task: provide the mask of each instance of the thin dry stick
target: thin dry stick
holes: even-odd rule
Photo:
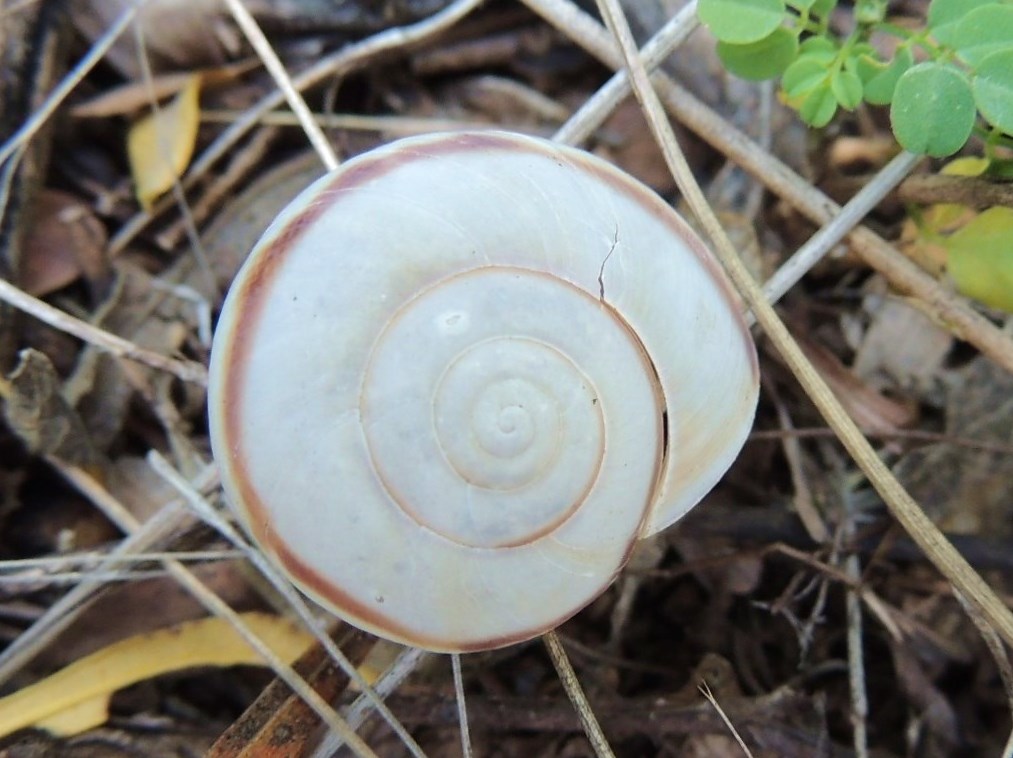
[[[29,570],[62,571],[76,565],[84,572],[90,567],[103,562],[110,566],[173,559],[192,562],[230,560],[244,557],[244,553],[238,550],[198,550],[194,551],[166,552],[162,551],[145,551],[118,555],[114,557],[108,552],[91,551],[34,558],[6,559],[0,561],[0,571],[25,571]],[[12,576],[4,574],[0,580]]]
[[[348,745],[357,755],[369,758],[375,758],[375,754],[321,696],[288,664],[281,659],[242,619],[237,613],[188,569],[175,560],[167,560],[162,563],[169,574],[207,609],[211,614],[228,622],[289,687],[305,701],[330,728],[342,734]],[[64,465],[60,472],[105,513],[116,522],[118,527],[129,535],[141,529],[143,525],[110,493],[88,474],[79,468]]]
[[[416,670],[422,663],[433,654],[421,649],[408,647],[404,649],[394,662],[385,670],[373,685],[373,690],[383,700],[396,690],[412,672]],[[367,695],[362,694],[343,713],[352,729],[359,729],[374,708],[374,704]],[[344,744],[339,735],[328,732],[310,758],[332,758]]]
[[[188,203],[177,172],[172,166],[169,156],[173,153],[169,137],[164,129],[157,129],[157,146],[159,158],[167,170],[167,175],[172,177],[171,193],[174,198],[190,243],[190,250],[204,279],[209,292],[218,294],[217,281],[201,241],[191,207]],[[155,91],[153,74],[148,56],[145,36],[140,25],[134,25],[134,36],[137,47],[139,68],[147,91],[148,102],[153,118],[160,119],[162,110]]]
[[[996,663],[1005,691],[1009,708],[1013,711],[1013,668],[1007,651],[993,629],[988,625],[987,621],[980,616],[975,608],[959,593],[955,593],[958,600],[967,612],[973,623],[981,635]],[[1013,733],[1012,731],[1003,752],[1004,758],[1013,758]]]
[[[537,135],[547,133],[546,129],[529,124],[507,125],[469,119],[436,118],[392,115],[365,115],[350,113],[312,113],[313,120],[322,127],[352,131],[380,132],[389,135],[406,135],[427,134],[437,131],[496,130],[504,129]],[[293,127],[301,125],[301,121],[294,113],[281,110],[267,113],[260,117],[259,124],[264,125]],[[206,123],[234,124],[241,116],[241,111],[208,109],[201,111],[201,120]]]
[[[174,359],[140,347],[132,342],[63,312],[21,290],[6,280],[0,279],[0,299],[20,310],[55,328],[120,357],[129,359],[153,368],[169,372],[182,380],[203,386],[207,386],[207,369],[201,364],[189,361]]]
[[[581,687],[579,680],[555,631],[548,631],[542,638],[561,682],[575,710],[595,753],[598,758],[616,758]]]
[[[613,30],[631,75],[635,93],[643,109],[649,125],[680,188],[712,240],[725,269],[775,347],[857,464],[865,473],[897,519],[946,578],[976,606],[1009,644],[1013,644],[1013,615],[1002,601],[956,550],[888,469],[834,396],[820,375],[808,361],[743,264],[696,182],[666,118],[661,103],[637,57],[635,42],[616,0],[599,0],[599,8]]]
[[[339,164],[338,158],[319,125],[315,122],[311,111],[295,86],[273,48],[254,18],[239,0],[225,0],[226,4],[243,33],[262,61],[286,99],[312,145],[329,171],[336,169]]]
[[[923,158],[908,152],[900,152],[868,182],[823,226],[779,268],[764,286],[764,293],[769,303],[776,302],[835,246],[885,197],[889,194]]]
[[[782,438],[782,448],[788,465],[794,492],[792,499],[797,514],[811,539],[819,545],[829,541],[830,533],[814,501],[811,489],[804,473],[801,446],[798,438],[786,434]],[[793,428],[791,416],[775,392],[771,390],[779,422],[784,430],[790,432]]]
[[[826,224],[842,209],[838,205],[775,157],[762,149],[746,135],[660,71],[652,77],[666,106],[682,123],[815,223]],[[969,304],[919,268],[891,245],[867,228],[858,227],[847,237],[851,247],[873,268],[885,276],[892,286],[916,299],[917,304],[939,323],[943,324],[957,337],[970,343],[1009,372],[1013,374],[1013,339],[975,311]],[[520,0],[604,64],[616,69],[622,66],[622,55],[606,30],[595,20],[568,0]]]
[[[852,706],[851,711],[851,718],[853,726],[853,742],[857,758],[869,758],[867,729],[868,705],[864,651],[862,603],[858,592],[848,588],[845,596],[846,604],[849,686]],[[858,515],[851,496],[845,493],[847,511],[845,529],[845,537],[853,540],[855,533],[855,521]],[[861,582],[861,567],[858,555],[853,552],[845,560],[845,569],[849,578],[857,585]]]
[[[450,656],[452,665],[453,677],[458,708],[458,712],[463,758],[472,758],[473,754],[471,743],[469,722],[468,721],[466,701],[461,666],[460,655],[453,652]]]

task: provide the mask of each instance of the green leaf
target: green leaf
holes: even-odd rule
[[[866,101],[874,105],[886,105],[892,101],[897,82],[900,78],[913,64],[913,56],[909,48],[901,47],[897,51],[893,60],[888,64],[882,63],[868,56],[864,55],[859,58],[857,64],[857,72],[864,82],[864,90],[863,94]]]
[[[818,87],[826,87],[829,72],[827,64],[808,56],[799,58],[787,68],[782,77],[782,88],[789,100],[801,98]]]
[[[718,56],[729,72],[744,79],[757,81],[772,78],[781,74],[794,60],[798,52],[798,37],[787,28],[779,27],[770,35],[759,41],[741,45],[735,45],[719,41],[717,45]]]
[[[838,49],[834,42],[827,38],[823,37],[811,37],[800,44],[800,57],[810,58],[828,64],[837,58]]]
[[[786,16],[784,0],[700,0],[698,7],[698,14],[701,20],[720,41],[733,44],[744,44],[758,41],[768,36],[783,23]]]
[[[835,114],[837,109],[838,103],[836,98],[830,87],[819,87],[805,96],[799,109],[799,114],[804,121],[811,126],[819,128],[828,124]]]
[[[976,114],[975,106],[970,84],[964,75],[953,67],[941,63],[925,62],[909,69],[898,79],[891,108],[891,118],[894,134],[904,148],[914,153],[943,157],[956,152],[965,144],[970,135]]]
[[[1013,5],[1001,5],[993,3],[976,8],[965,14],[957,24],[949,43],[955,48],[959,57],[973,67],[977,66],[987,57],[996,52],[1013,49]]]
[[[1013,181],[1013,159],[993,159],[989,164],[985,172],[985,176],[1005,181]]]
[[[831,76],[830,83],[831,90],[838,104],[848,110],[852,110],[861,102],[863,90],[861,79],[853,71],[845,69],[836,72]]]
[[[983,60],[978,67],[972,79],[972,90],[977,108],[988,123],[1008,134],[1013,134],[1013,49],[994,53]]]
[[[928,16],[928,26],[936,40],[942,44],[948,45],[952,44],[952,37],[957,25],[966,14],[975,9],[983,6],[996,4],[995,0],[932,0],[929,7]]]
[[[994,207],[983,212],[945,241],[948,271],[960,292],[991,307],[1013,312],[1013,209],[1002,207]]]

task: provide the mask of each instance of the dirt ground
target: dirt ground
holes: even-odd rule
[[[0,752],[0,756],[330,756],[320,709],[332,725],[362,691],[297,623],[299,597],[263,567],[225,503],[209,437],[207,368],[223,299],[249,251],[283,206],[327,169],[328,149],[316,149],[229,9],[216,2],[0,0],[0,399]],[[376,680],[403,735],[368,707],[355,749],[380,755],[581,756],[972,756],[1009,755],[1013,677],[1002,632],[975,597],[954,590],[942,558],[896,517],[808,395],[769,329],[752,326],[761,374],[757,414],[739,455],[714,489],[677,524],[638,542],[616,581],[548,637],[461,656],[457,687],[450,655],[413,652],[320,614],[317,624],[371,684]],[[956,293],[920,223],[945,213],[952,230],[985,206],[928,186],[943,163],[899,157],[885,110],[863,106],[816,130],[805,127],[770,86],[726,75],[709,36],[690,13],[666,27],[667,40],[691,30],[653,79],[684,157],[749,272],[762,284],[863,188],[879,188],[871,208],[839,229],[777,299],[776,314],[888,469],[966,560],[974,575],[1008,607],[1013,586],[1013,344],[1009,316]],[[632,175],[688,218],[696,218],[632,94],[593,106],[623,58],[590,4],[560,0],[249,1],[245,2],[318,121],[321,136],[339,162],[407,135],[494,128],[568,142]],[[231,629],[235,621],[279,641],[272,648],[322,693],[309,707],[289,689]],[[679,13],[682,2],[627,0],[625,12],[641,46]],[[568,660],[608,745],[595,744],[564,669]],[[662,443],[677,460],[684,431],[673,412]],[[414,549],[394,540],[368,548],[391,563]],[[910,0],[890,5],[902,17],[924,18],[927,2]],[[398,202],[423,205],[425,196],[405,190]],[[696,412],[712,420],[732,398]],[[691,321],[667,326],[673,334],[699,327]],[[293,479],[315,476],[292,461]]]

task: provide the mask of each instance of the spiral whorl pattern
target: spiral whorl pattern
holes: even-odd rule
[[[341,615],[379,634],[435,650],[468,650],[499,646],[535,635],[569,617],[610,583],[641,532],[659,529],[693,505],[720,475],[742,444],[756,400],[755,354],[734,303],[703,247],[676,216],[644,187],[585,153],[510,134],[468,133],[403,140],[358,158],[306,190],[268,230],[240,274],[223,309],[212,358],[212,440],[228,494],[257,540],[311,594]]]

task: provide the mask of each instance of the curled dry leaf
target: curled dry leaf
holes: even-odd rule
[[[947,531],[963,534],[975,534],[1006,538],[1013,534],[1013,502],[1010,498],[1010,483],[1013,479],[1013,458],[1007,454],[980,450],[944,442],[911,451],[899,461],[896,468],[898,477],[923,506]],[[953,437],[1013,446],[1013,379],[988,361],[980,358],[950,379],[946,392],[946,432]]]
[[[135,181],[137,198],[142,207],[148,209],[156,199],[171,188],[188,166],[196,143],[200,113],[199,98],[201,79],[199,75],[193,73],[187,83],[171,101],[137,121],[130,129],[127,142],[128,154],[132,175]]]
[[[27,348],[20,353],[18,364],[2,385],[4,415],[9,427],[32,453],[43,455],[53,455],[68,463],[94,471],[101,469],[103,457],[94,444],[86,426],[62,393],[61,382],[48,358],[42,352]]]

